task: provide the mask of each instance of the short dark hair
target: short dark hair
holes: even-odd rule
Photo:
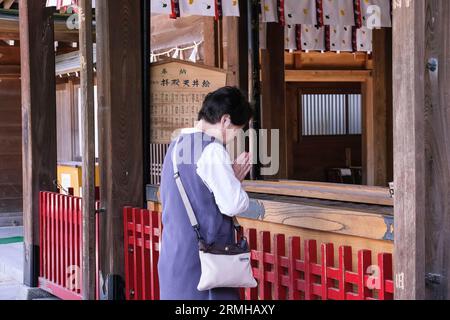
[[[199,113],[198,120],[204,120],[211,124],[215,124],[221,121],[224,114],[229,114],[233,125],[238,126],[243,126],[248,123],[255,113],[243,93],[238,88],[227,86],[228,87],[223,87],[215,91],[208,94],[205,99],[202,107]]]

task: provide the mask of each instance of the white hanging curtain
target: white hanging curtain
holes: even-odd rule
[[[366,27],[362,27],[358,29],[357,29],[356,33],[357,51],[367,52],[371,52],[373,51],[372,46],[372,30]]]
[[[301,25],[301,49],[311,51],[321,51],[325,50],[325,27],[318,27],[314,25]]]
[[[372,28],[392,27],[391,8],[391,0],[283,0],[284,8],[281,8],[285,23],[285,48],[291,50],[298,49],[324,51],[328,46],[330,51],[354,51],[353,42],[357,51],[372,52]],[[152,50],[159,51],[174,48],[170,55],[174,57],[186,56],[196,60],[201,59],[203,54],[201,46],[188,52],[180,50],[183,47],[202,42],[203,38],[202,24],[198,25],[178,22],[174,31],[174,19],[169,19],[172,30],[152,36]],[[218,17],[219,10],[223,16],[240,16],[239,7],[239,0],[178,0],[180,16],[199,16]],[[279,22],[279,0],[261,0],[260,37],[261,48],[266,48],[266,23]],[[168,16],[172,14],[174,2],[170,0],[148,0],[151,4],[151,11],[155,16],[160,15]],[[80,0],[47,0],[47,6],[62,10],[72,7],[76,12]],[[325,27],[317,27],[318,22],[329,27],[329,39],[325,40]],[[301,25],[300,30],[300,43],[297,38],[297,25]],[[355,36],[352,29],[354,25],[363,27],[356,29]],[[93,0],[93,6],[95,9],[95,0]],[[325,41],[329,41],[326,46]]]
[[[216,0],[179,0],[180,12],[180,17],[193,15],[210,16],[216,16]]]
[[[265,50],[267,47],[267,24],[262,22],[262,15],[260,15],[259,18],[259,45],[260,49]]]
[[[151,13],[154,14],[165,14],[169,15],[172,14],[172,1],[170,0],[158,0],[156,1],[154,0],[149,2],[151,2]]]
[[[292,24],[290,25],[300,24],[317,25],[317,19],[316,0],[284,0],[284,12],[286,24]]]
[[[351,26],[330,26],[330,51],[334,51],[353,52],[353,31]]]
[[[296,32],[296,25],[285,24],[285,49],[290,50],[295,50],[297,49]]]
[[[278,13],[277,0],[261,0],[261,6],[262,22],[267,23],[273,22],[277,22],[279,21],[278,17]]]
[[[355,26],[354,0],[323,0],[322,3],[323,21],[324,25],[339,26]]]
[[[237,0],[223,0],[221,1],[222,5],[222,15],[225,16],[240,16],[239,5],[239,1]]]

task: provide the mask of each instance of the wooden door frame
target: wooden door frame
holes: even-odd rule
[[[361,84],[361,90],[363,101],[363,121],[362,144],[363,182],[364,184],[372,186],[376,184],[377,175],[376,158],[376,152],[377,138],[375,132],[375,117],[373,89],[373,79],[371,70],[285,70],[286,88],[286,94],[290,89],[289,83],[326,82],[342,83],[357,82]],[[287,158],[288,174],[292,173],[293,156],[289,149],[292,147],[291,139],[288,138],[285,153]],[[287,99],[286,108],[286,114],[292,111],[293,103],[298,102],[297,98],[293,99]],[[292,127],[286,123],[287,137],[292,137]]]

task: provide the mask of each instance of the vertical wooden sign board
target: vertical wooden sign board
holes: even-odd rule
[[[177,130],[183,128],[193,127],[195,123],[204,100],[207,94],[220,88],[226,85],[226,71],[219,69],[174,59],[168,59],[151,65],[151,96],[150,111],[151,119],[150,140],[152,144],[170,144],[173,133]]]

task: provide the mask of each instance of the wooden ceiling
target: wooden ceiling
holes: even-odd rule
[[[8,15],[0,15],[0,40],[20,40],[19,31],[19,20],[18,16]],[[65,22],[60,20],[55,20],[55,41],[72,42],[77,42],[79,39],[78,32],[76,29],[72,30],[68,28]]]

